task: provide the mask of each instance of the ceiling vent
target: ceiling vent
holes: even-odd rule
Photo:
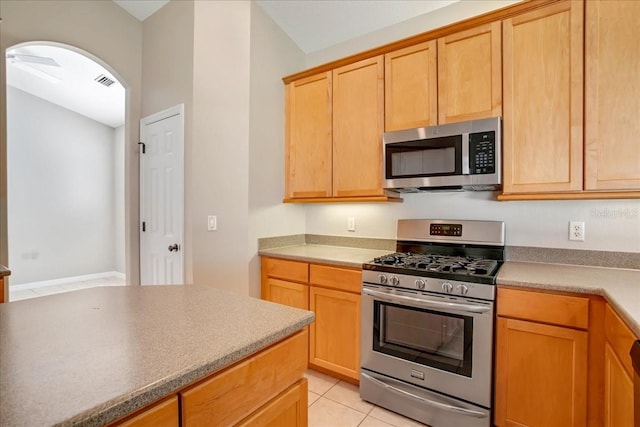
[[[101,75],[95,78],[94,80],[98,83],[107,87],[108,87],[115,83],[116,82],[112,79],[103,74],[101,74]]]

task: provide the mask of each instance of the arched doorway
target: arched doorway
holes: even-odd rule
[[[124,284],[126,267],[125,222],[125,111],[126,85],[114,70],[98,58],[75,47],[52,42],[28,42],[9,47],[6,52],[7,90],[7,190],[8,250],[12,273],[8,300],[59,292],[97,285]]]

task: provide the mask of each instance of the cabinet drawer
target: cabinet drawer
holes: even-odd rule
[[[178,400],[177,395],[173,395],[149,407],[145,408],[140,412],[129,417],[124,420],[114,423],[113,426],[126,427],[179,427],[179,417]]]
[[[303,262],[294,261],[263,257],[262,260],[262,272],[263,276],[273,277],[297,282],[306,283],[308,282],[309,273],[308,264]]]
[[[565,295],[551,294],[543,292],[498,288],[497,311],[498,316],[524,319],[534,321],[582,329],[588,329],[589,303],[588,298]]]
[[[611,308],[607,303],[605,311],[605,336],[607,341],[618,357],[628,374],[633,377],[634,373],[629,352],[636,338],[626,325],[620,318]]]
[[[303,373],[307,365],[307,349],[308,335],[306,331],[302,331],[281,342],[236,365],[214,374],[214,376],[181,392],[182,404],[182,427],[201,426],[228,426],[236,424],[303,377]]]
[[[237,427],[274,427],[278,426],[297,427],[306,427],[308,423],[308,389],[306,377],[261,408],[249,417],[237,425]]]
[[[329,266],[310,264],[310,284],[320,286],[357,293],[361,293],[362,281],[362,275],[361,270],[332,267]]]

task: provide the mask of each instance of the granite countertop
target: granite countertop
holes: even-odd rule
[[[104,287],[81,290],[0,305],[0,426],[103,425],[149,404],[201,378],[250,355],[292,334],[313,321],[313,313],[231,293],[206,286],[186,285],[182,286],[150,286]]]
[[[614,308],[636,335],[640,338],[640,270],[581,266],[557,264],[517,262],[509,261],[502,266],[497,277],[497,284],[535,288],[550,290],[602,295]]]
[[[507,261],[502,266],[497,277],[497,284],[570,292],[603,295],[626,322],[636,335],[640,338],[640,270],[615,268],[595,267],[560,264]],[[358,267],[374,258],[393,252],[388,250],[366,249],[324,245],[303,244],[291,246],[259,250],[260,255],[300,261],[326,263],[345,266]]]
[[[6,266],[0,265],[0,277],[3,277],[8,276],[11,274],[10,270],[5,267]]]
[[[335,265],[348,267],[361,268],[362,264],[370,261],[377,257],[388,254],[394,251],[384,250],[324,245],[310,244],[303,244],[294,246],[266,249],[259,250],[259,255],[264,256],[270,256],[280,258],[306,262],[327,263]]]

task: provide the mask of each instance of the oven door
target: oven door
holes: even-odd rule
[[[361,321],[361,362],[362,368],[490,408],[491,392],[493,329],[493,302],[468,299],[366,284],[363,287]]]

